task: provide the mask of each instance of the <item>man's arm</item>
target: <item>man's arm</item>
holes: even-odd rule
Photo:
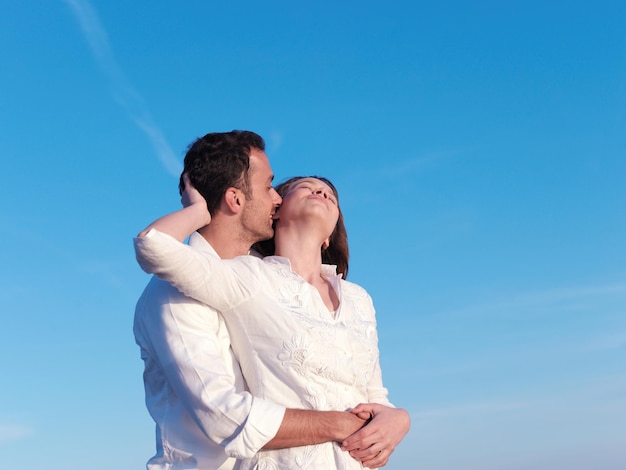
[[[224,325],[217,313],[200,303],[185,297],[170,284],[153,278],[138,303],[135,324],[135,336],[157,365],[144,375],[147,389],[157,387],[151,392],[155,401],[172,399],[179,400],[193,422],[208,439],[228,449],[228,453],[239,458],[251,457],[277,433],[286,408],[253,397],[243,390],[242,380],[237,384],[234,373],[229,338]],[[169,387],[176,397],[167,397],[165,388]]]
[[[292,410],[252,396],[236,385],[232,367],[228,367],[227,360],[233,361],[229,347],[228,337],[222,329],[220,338],[217,330],[225,328],[217,313],[200,303],[185,297],[168,283],[154,279],[138,303],[138,312],[135,328],[137,338],[141,336],[159,362],[168,382],[200,430],[211,440],[223,446],[228,454],[237,458],[249,458],[262,448],[272,449],[315,444],[331,441],[340,442],[360,428],[365,421],[348,412],[301,410]]]
[[[322,411],[287,409],[284,416],[280,427],[275,437],[265,445],[263,449],[277,449],[289,447],[318,444],[331,441],[340,442],[357,431],[365,424],[366,420],[358,417],[355,413],[335,411]]]

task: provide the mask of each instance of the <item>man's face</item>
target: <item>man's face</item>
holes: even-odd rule
[[[252,243],[271,238],[274,232],[272,227],[273,219],[273,215],[277,206],[282,202],[281,198],[271,185],[274,177],[267,155],[263,151],[256,149],[252,149],[250,153],[250,165],[249,174],[250,196],[246,201],[242,214],[242,227],[250,236]]]

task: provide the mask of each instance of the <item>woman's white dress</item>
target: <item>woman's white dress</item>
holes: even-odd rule
[[[364,402],[380,403],[391,407],[382,383],[374,308],[370,297],[363,288],[340,278],[334,266],[322,265],[322,273],[332,284],[341,302],[337,312],[329,311],[315,288],[291,270],[289,259],[273,256],[262,259],[251,256],[244,256],[229,260],[199,256],[187,246],[156,230],[151,230],[146,236],[134,239],[137,261],[144,270],[170,282],[185,294],[221,311],[230,332],[233,350],[238,360],[250,391],[254,395],[289,408],[344,411]],[[316,445],[259,452],[253,459],[243,462],[241,468],[272,469],[358,469],[363,467],[334,442]]]

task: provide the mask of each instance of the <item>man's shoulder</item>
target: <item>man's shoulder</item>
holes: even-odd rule
[[[165,316],[174,316],[178,318],[192,317],[196,319],[201,318],[212,323],[216,321],[217,313],[214,309],[199,301],[186,296],[170,283],[160,279],[156,276],[152,276],[138,300],[135,307],[134,323],[136,328],[143,329],[141,325],[160,324]],[[196,232],[192,249],[199,252],[208,257],[217,256],[210,245]]]
[[[210,312],[215,312],[215,310],[201,302],[186,296],[175,287],[168,282],[153,276],[148,283],[138,300],[135,309],[135,318],[146,316],[156,315],[160,312],[184,309],[187,311],[192,309]]]
[[[137,311],[143,305],[147,303],[154,302],[168,303],[174,300],[178,301],[182,298],[189,302],[204,305],[197,301],[184,295],[175,287],[167,281],[160,279],[156,276],[152,276],[139,299],[137,303]],[[201,235],[195,232],[190,239],[190,247],[194,250],[208,257],[217,257],[217,255],[211,246]]]
[[[207,256],[218,257],[219,256],[211,244],[198,232],[193,232],[190,236],[188,240],[188,245],[196,251],[201,253]]]
[[[133,323],[133,328],[137,342],[141,342],[143,338],[163,335],[170,331],[184,328],[203,331],[207,334],[217,334],[222,328],[223,319],[216,310],[194,299],[187,297],[167,282],[154,277],[150,281],[136,304]]]
[[[185,296],[175,287],[168,282],[161,279],[153,275],[139,298],[138,305],[144,301],[155,299],[164,299],[183,297]]]

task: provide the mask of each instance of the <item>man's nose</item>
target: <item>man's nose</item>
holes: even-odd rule
[[[274,200],[277,205],[282,203],[282,198],[275,189],[272,189],[273,195]]]

